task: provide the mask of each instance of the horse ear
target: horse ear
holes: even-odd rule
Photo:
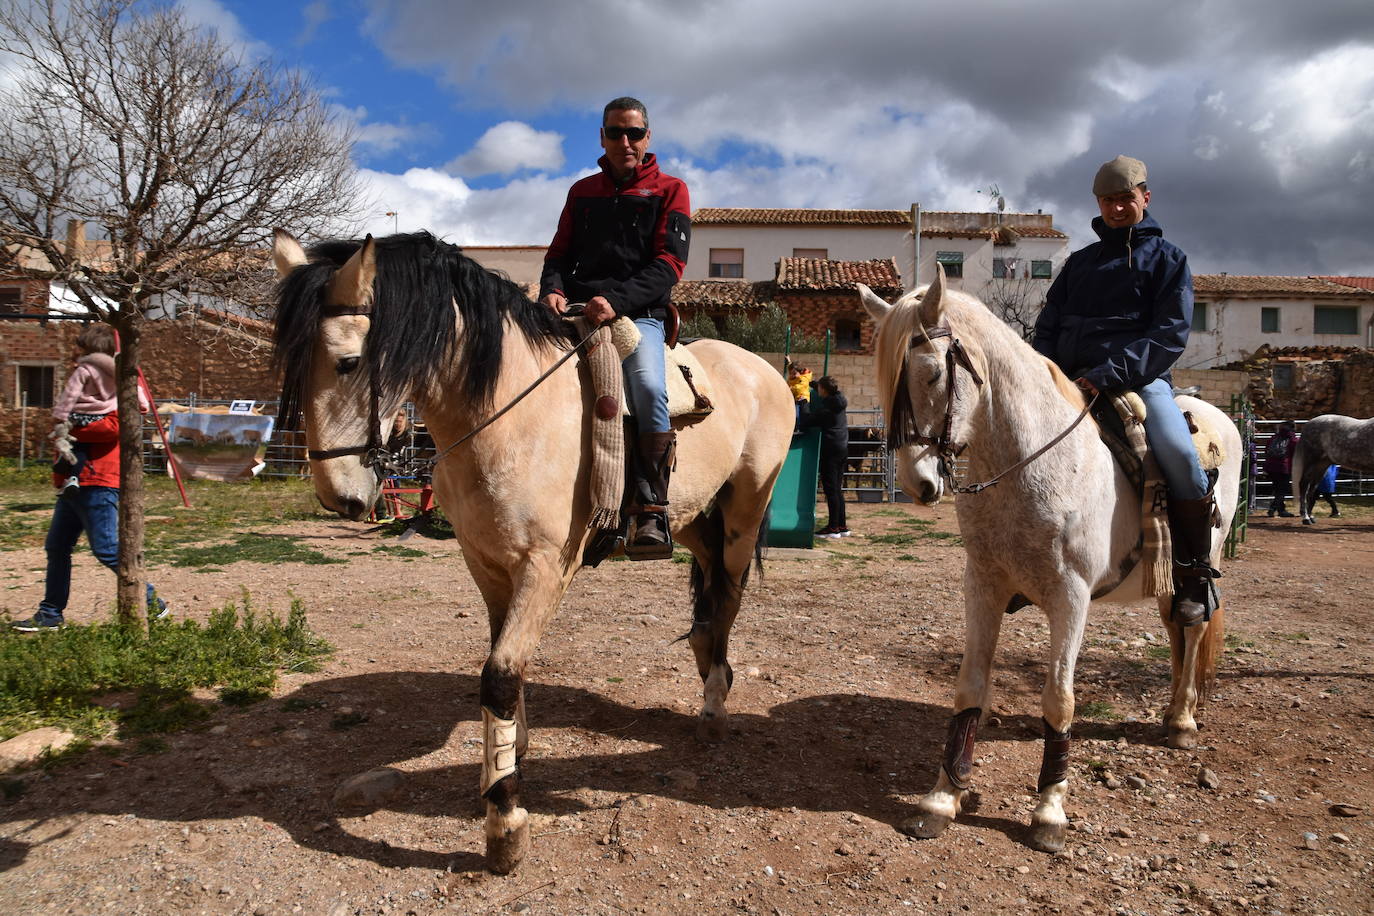
[[[373,287],[376,271],[376,243],[369,233],[361,247],[336,273],[329,286],[328,300],[331,305],[359,306],[371,304],[373,296]]]
[[[876,295],[864,283],[857,283],[856,286],[862,303],[869,315],[876,324],[881,322],[891,310],[892,306]]]
[[[923,325],[927,328],[940,327],[944,325],[944,295],[946,291],[946,276],[942,265],[937,263],[935,277],[926,290],[920,301],[920,318]]]
[[[283,229],[277,227],[273,232],[273,259],[278,275],[284,277],[297,267],[307,264],[307,257],[304,250],[300,244],[290,233]]]

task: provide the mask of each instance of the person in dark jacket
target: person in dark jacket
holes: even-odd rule
[[[1168,486],[1170,518],[1176,557],[1173,615],[1187,627],[1210,617],[1208,580],[1219,574],[1210,565],[1213,500],[1211,485],[1198,460],[1184,416],[1173,399],[1170,370],[1184,351],[1193,317],[1193,286],[1185,253],[1163,238],[1162,229],[1146,210],[1151,199],[1144,162],[1121,155],[1101,166],[1092,184],[1101,215],[1091,223],[1100,240],[1072,254],[1051,286],[1045,306],[1035,325],[1032,345],[1055,363],[1090,394],[1136,391],[1146,404],[1145,432]]]
[[[833,377],[826,375],[816,383],[819,400],[814,406],[802,401],[798,423],[801,428],[819,428],[822,432],[819,475],[827,504],[828,518],[826,527],[817,532],[819,537],[830,539],[850,536],[851,532],[846,523],[843,493],[843,476],[848,450],[847,400]]]
[[[600,172],[573,183],[546,256],[541,278],[540,301],[560,315],[570,302],[586,302],[586,318],[597,324],[625,315],[633,320],[641,335],[640,345],[623,363],[626,393],[638,427],[636,525],[628,546],[644,551],[672,553],[665,510],[675,442],[668,415],[664,355],[664,324],[672,287],[679,281],[688,256],[690,237],[690,205],[687,187],[680,179],[660,172],[655,156],[647,151],[651,137],[646,108],[640,100],[622,96],[605,105],[599,139],[605,154],[598,161]]]
[[[1282,421],[1265,448],[1264,469],[1273,489],[1273,495],[1267,515],[1273,518],[1276,514],[1282,517],[1295,517],[1286,508],[1285,499],[1291,490],[1291,477],[1293,460],[1299,438],[1292,420]]]

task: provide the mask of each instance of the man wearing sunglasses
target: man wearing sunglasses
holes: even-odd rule
[[[664,324],[672,288],[679,280],[687,260],[690,237],[690,206],[687,186],[679,179],[660,172],[655,156],[648,151],[651,136],[645,105],[636,99],[622,96],[605,105],[599,139],[605,154],[598,160],[600,172],[576,182],[571,188],[544,263],[539,301],[561,314],[570,302],[586,302],[586,318],[598,323],[623,315],[632,319],[642,335],[638,349],[623,362],[626,391],[638,428],[636,472],[636,524],[627,546],[629,552],[646,557],[671,553],[665,506],[675,442],[668,415],[663,352]]]

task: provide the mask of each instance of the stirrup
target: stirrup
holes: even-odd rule
[[[665,510],[642,512],[636,518],[636,530],[634,538],[625,540],[624,551],[628,558],[634,561],[668,559],[673,555],[674,545]],[[663,541],[655,539],[641,541],[638,536],[638,518],[646,515],[655,520],[655,527],[661,525]]]

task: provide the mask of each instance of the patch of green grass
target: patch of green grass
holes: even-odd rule
[[[372,553],[404,558],[421,558],[429,556],[424,551],[398,544],[386,544],[376,546],[372,549]]]
[[[889,533],[885,534],[875,534],[865,535],[868,541],[877,544],[887,544],[901,546],[909,546],[914,544],[921,539],[921,535],[901,533]]]
[[[1156,659],[1169,659],[1172,655],[1172,651],[1171,647],[1166,645],[1163,646],[1155,645],[1147,647],[1146,653],[1148,657]]]
[[[871,515],[875,517],[890,517],[905,518],[909,517],[908,513],[902,510],[894,508],[884,508],[872,511]]]
[[[247,561],[273,564],[296,563],[315,565],[347,563],[346,558],[332,557],[313,549],[301,546],[297,541],[285,536],[264,535],[247,532],[237,534],[230,542],[196,547],[180,547],[174,550],[148,551],[153,555],[177,567],[191,567],[222,566],[241,561]]]
[[[1116,721],[1122,718],[1120,714],[1115,711],[1113,705],[1106,701],[1095,700],[1077,705],[1077,713],[1080,717],[1108,721]]]
[[[1275,634],[1276,638],[1292,641],[1306,641],[1310,639],[1309,634],[1300,630],[1299,632],[1288,634],[1281,633]]]
[[[1245,640],[1234,634],[1227,634],[1225,637],[1225,647],[1230,648],[1246,647],[1249,648],[1254,646],[1253,640]]]
[[[896,557],[897,561],[918,562],[924,562],[921,558],[912,554],[901,554]]]
[[[285,621],[255,612],[245,592],[241,609],[232,602],[214,612],[205,626],[193,621],[152,621],[147,629],[115,623],[69,626],[57,632],[30,635],[0,631],[0,740],[41,725],[58,725],[88,738],[114,733],[121,737],[165,733],[193,725],[213,715],[213,706],[191,697],[193,688],[221,688],[223,700],[269,693],[281,671],[317,671],[319,658],[333,649],[310,630],[302,603],[295,599]],[[131,705],[102,705],[94,701],[108,694],[128,692],[137,697]]]

